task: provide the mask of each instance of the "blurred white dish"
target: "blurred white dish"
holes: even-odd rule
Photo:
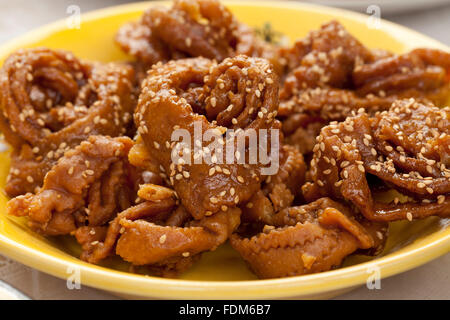
[[[7,284],[0,280],[0,300],[28,300],[30,299],[16,289]]]
[[[370,6],[377,5],[381,10],[381,15],[397,14],[415,10],[420,10],[429,9],[438,6],[447,4],[450,5],[450,0],[310,0],[303,2],[307,2],[346,9],[373,14],[373,12],[367,12],[367,10]]]

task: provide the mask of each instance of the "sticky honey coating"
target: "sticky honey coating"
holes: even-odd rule
[[[118,64],[103,64],[82,62],[67,51],[58,51],[42,48],[21,50],[8,57],[0,72],[0,127],[7,143],[12,146],[12,165],[5,190],[11,197],[35,191],[42,183],[45,175],[66,151],[76,146],[91,135],[99,135],[120,136],[125,134],[130,126],[135,105],[135,101],[132,82],[134,77],[134,70],[127,66]]]
[[[255,273],[261,278],[273,278],[295,276],[326,271],[341,265],[343,259],[358,249],[366,249],[375,248],[382,249],[385,240],[386,225],[365,222],[366,226],[358,222],[351,210],[342,205],[327,198],[322,198],[306,205],[286,208],[279,212],[271,219],[272,223],[265,226],[262,232],[250,237],[234,234],[231,239],[231,244],[243,257]]]
[[[306,169],[306,165],[302,155],[293,147],[288,145],[282,145],[280,152],[280,163],[278,172],[274,175],[269,177],[262,183],[261,187],[243,207],[243,214],[242,219],[244,222],[257,223],[264,223],[271,224],[274,215],[281,210],[292,205],[294,201],[301,193],[301,187],[305,181]]]
[[[334,20],[322,26],[319,30],[313,31],[304,39],[298,40],[292,48],[280,50],[285,60],[285,80],[281,88],[279,114],[283,122],[283,130],[287,138],[286,142],[295,146],[304,153],[311,152],[314,145],[306,132],[318,136],[320,128],[332,121],[341,121],[361,108],[370,114],[389,109],[392,103],[398,99],[414,97],[418,101],[431,102],[441,107],[447,103],[449,94],[449,53],[434,49],[419,48],[398,56],[384,51],[370,50],[362,45],[359,41],[347,32],[343,26]]]
[[[163,273],[165,268],[167,272],[173,269],[180,271],[191,264],[202,252],[215,250],[218,246],[224,243],[240,223],[240,208],[235,208],[195,221],[192,217],[176,199],[174,190],[168,188],[150,184],[140,186],[139,195],[146,197],[142,203],[131,207],[117,215],[107,228],[97,232],[96,228],[86,227],[78,229],[75,234],[77,239],[83,248],[82,259],[92,263],[98,263],[114,253],[136,266],[149,265]]]
[[[228,9],[216,0],[175,0],[171,6],[151,6],[139,20],[120,27],[115,40],[124,51],[134,57],[134,62],[105,64],[82,61],[68,52],[43,48],[20,50],[9,57],[0,71],[0,129],[11,148],[12,165],[5,190],[12,197],[7,206],[8,214],[27,218],[32,230],[48,236],[73,235],[81,247],[81,260],[101,265],[115,255],[130,264],[130,271],[174,278],[195,264],[205,252],[212,251],[228,241],[258,277],[266,279],[316,273],[338,268],[351,254],[378,255],[384,250],[390,221],[422,219],[431,216],[450,218],[450,108],[444,107],[449,97],[450,54],[436,49],[419,48],[400,55],[367,48],[337,21],[331,21],[291,45],[277,45],[266,42],[250,27],[238,21]],[[385,192],[401,194],[391,202],[379,200]],[[261,132],[275,134],[264,143],[260,139]],[[254,162],[252,150],[258,152],[258,161]],[[261,149],[267,154],[266,161],[261,160]],[[277,170],[268,173],[267,168],[274,164]],[[252,141],[252,131],[260,136]]]
[[[76,230],[80,226],[86,225],[94,227],[99,227],[109,222],[117,213],[130,205],[133,189],[128,182],[127,156],[132,144],[131,140],[125,137],[115,138],[110,138],[102,136],[91,136],[87,141],[83,141],[79,146],[66,152],[57,162],[46,175],[42,186],[36,194],[30,193],[14,198],[7,203],[7,214],[18,216],[29,216],[29,223],[33,229],[49,235],[59,235],[68,234]]]
[[[277,109],[278,93],[277,79],[269,63],[263,59],[239,56],[232,58],[228,58],[219,64],[204,58],[185,59],[154,66],[143,83],[143,87],[135,117],[136,125],[149,154],[156,160],[169,185],[173,186],[187,210],[197,219],[234,207],[246,202],[259,187],[263,178],[258,164],[239,163],[239,157],[246,157],[246,153],[238,154],[238,147],[232,155],[234,162],[224,161],[224,154],[217,154],[207,146],[212,142],[201,139],[191,142],[187,146],[170,140],[174,130],[185,130],[194,140],[196,124],[203,132],[209,131],[215,134],[220,146],[235,145],[236,138],[250,130],[269,129],[278,127],[278,123],[275,119]],[[184,155],[174,162],[173,154]],[[233,128],[232,139],[226,134]]]
[[[312,182],[303,185],[304,197],[309,200],[326,195],[338,199],[342,199],[352,202],[371,221],[389,221],[405,219],[418,219],[433,215],[449,217],[450,170],[448,168],[449,150],[449,107],[438,108],[430,104],[423,104],[411,99],[396,101],[388,111],[381,112],[372,117],[363,112],[340,123],[333,123],[323,128],[317,140],[311,165]],[[411,201],[399,204],[397,200],[390,204],[376,203],[368,179],[369,175],[376,178],[381,183],[411,197]]]
[[[274,64],[276,70],[281,70],[278,54],[278,47],[272,45],[257,37],[254,31],[249,27],[237,21],[230,11],[217,0],[174,0],[172,7],[154,6],[147,10],[138,22],[134,22],[124,25],[119,31],[116,37],[116,41],[124,51],[136,57],[141,69],[146,70],[158,62],[166,62],[172,59],[178,59],[192,57],[203,57],[215,60],[220,62],[226,58],[242,54],[249,56],[262,57],[267,59]]]

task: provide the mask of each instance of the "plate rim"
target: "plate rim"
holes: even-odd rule
[[[450,252],[450,227],[447,226],[442,235],[423,246],[400,253],[396,252],[370,261],[339,269],[316,274],[277,279],[263,280],[228,281],[208,281],[169,279],[138,275],[89,264],[80,260],[68,261],[16,242],[0,232],[0,253],[31,267],[62,279],[67,279],[67,267],[79,268],[81,272],[81,284],[120,294],[151,298],[204,299],[226,299],[231,297],[236,299],[299,297],[340,290],[364,284],[367,278],[367,269],[373,267],[380,267],[381,277],[385,278],[415,268],[440,256]],[[241,6],[272,7],[314,11],[344,17],[358,22],[367,19],[366,15],[337,8],[328,7],[309,3],[266,1],[262,2],[244,1],[224,1],[224,5]],[[57,31],[61,31],[65,25],[65,18],[35,29],[19,37],[0,44],[0,57],[4,58],[15,49]],[[154,1],[150,2],[138,2],[109,7],[84,13],[81,21],[91,21],[119,13],[143,10],[151,6],[163,3],[167,5],[168,1]],[[404,35],[425,42],[428,46],[449,50],[447,46],[425,35],[397,24],[382,19],[384,32],[395,30],[397,36]]]

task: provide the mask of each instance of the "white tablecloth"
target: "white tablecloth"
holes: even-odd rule
[[[381,281],[381,290],[369,290],[364,286],[338,298],[341,299],[450,299],[450,254],[447,255],[416,269]],[[10,1],[0,0],[0,43],[12,38],[38,26],[67,16],[66,12],[67,6],[75,3],[81,7],[82,13],[93,9],[128,2],[123,0],[79,0],[75,1],[59,0],[48,0],[32,1],[20,0]],[[68,290],[65,281],[34,270],[23,265],[0,256],[0,279],[14,286],[32,298],[37,299],[114,299],[115,297],[107,293],[83,286],[80,290]],[[450,5],[424,12],[407,13],[398,16],[384,17],[382,11],[382,17],[401,24],[426,34],[450,46]]]

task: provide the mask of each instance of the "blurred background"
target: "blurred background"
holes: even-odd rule
[[[450,0],[326,0],[311,0],[306,2],[345,8],[368,14],[375,14],[379,7],[381,18],[395,22],[425,34],[450,46],[450,4]],[[70,5],[78,5],[83,13],[96,9],[136,1],[118,0],[5,0],[0,0],[0,43],[5,41],[36,27],[68,16],[67,9]]]
[[[392,21],[427,35],[445,44],[450,46],[450,0],[311,0],[306,2],[339,7],[356,11],[369,15],[378,14],[384,19]],[[68,8],[73,5],[79,6],[82,14],[100,8],[122,4],[134,1],[119,0],[0,0],[0,44],[5,42],[42,25],[67,17],[72,13]],[[450,299],[450,275],[447,270],[450,265],[450,253],[421,267],[384,280],[382,284],[382,290],[368,290],[365,286],[338,298],[341,299]],[[65,282],[12,261],[0,255],[0,288],[6,291],[7,286],[1,284],[2,279],[34,299],[94,299],[115,298],[109,294],[83,286],[80,290],[68,290]],[[4,297],[0,289],[0,298]]]

